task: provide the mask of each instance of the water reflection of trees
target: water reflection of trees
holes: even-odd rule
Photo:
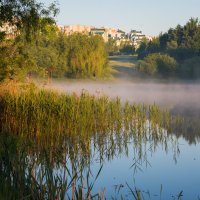
[[[195,105],[177,105],[172,109],[171,110],[171,114],[174,116],[176,116],[176,119],[173,124],[172,128],[173,132],[176,136],[177,137],[182,137],[190,144],[197,144],[200,140],[200,110],[199,106]]]
[[[35,140],[25,137],[21,137],[8,133],[1,133],[0,156],[1,167],[0,180],[0,197],[10,199],[21,199],[25,198],[30,199],[59,199],[70,198],[74,199],[92,197],[92,194],[100,197],[100,193],[95,194],[93,190],[93,185],[98,177],[103,165],[106,161],[110,161],[123,154],[128,156],[130,149],[130,143],[134,154],[132,169],[136,172],[139,168],[141,163],[147,162],[145,163],[148,164],[148,152],[154,153],[160,144],[162,144],[164,149],[168,152],[168,142],[173,143],[175,149],[178,147],[173,137],[169,138],[163,129],[157,129],[149,132],[149,127],[146,125],[138,130],[133,129],[129,131],[113,132],[105,134],[95,134],[89,138],[83,138],[81,141],[80,138],[71,136],[45,142],[46,138],[40,139],[40,141]],[[91,169],[94,162],[99,162],[99,171],[92,176],[92,173]]]

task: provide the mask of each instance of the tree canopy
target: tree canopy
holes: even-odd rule
[[[18,31],[26,33],[27,38],[34,35],[39,30],[43,24],[49,23],[53,23],[54,22],[54,18],[58,12],[59,11],[55,4],[56,3],[53,3],[47,7],[42,3],[38,2],[35,0],[0,0],[1,4],[0,9],[0,27],[4,25],[6,23],[10,25],[8,26],[15,26],[17,31]]]
[[[99,77],[104,75],[108,65],[107,56],[104,42],[102,38],[97,36],[90,36],[79,34],[75,34],[68,36],[65,35],[59,31],[55,23],[54,17],[58,12],[56,5],[52,4],[47,7],[42,3],[35,0],[1,0],[0,15],[0,27],[7,25],[10,27],[15,27],[17,34],[11,39],[5,38],[6,34],[5,30],[0,33],[0,51],[1,55],[0,60],[0,81],[14,79],[16,80],[23,79],[28,75],[34,74],[45,75],[51,78],[52,76],[57,77],[63,76],[84,77]]]
[[[83,77],[102,77],[108,73],[108,62],[105,44],[101,36],[89,36],[81,34],[75,34],[67,36],[60,32],[55,25],[46,25],[40,32],[40,33],[35,40],[28,42],[24,42],[25,35],[21,34],[14,39],[16,40],[7,40],[1,43],[0,50],[1,54],[0,63],[0,80],[11,79],[19,80],[25,78],[29,74],[36,74],[49,77],[49,81],[53,77],[63,77],[63,76],[80,78]]]
[[[177,76],[192,78],[196,77],[194,78],[200,77],[199,68],[200,70],[200,65],[197,61],[200,56],[200,23],[198,19],[191,18],[184,26],[178,25],[174,28],[175,29],[171,28],[165,33],[160,34],[159,37],[155,38],[150,42],[144,41],[141,44],[138,50],[137,49],[138,55],[138,59],[145,59],[145,57],[152,57],[149,55],[156,53],[165,54],[171,57],[176,60],[177,64],[176,66],[177,68],[176,72]],[[166,63],[160,67],[166,68]],[[197,74],[194,76],[192,76],[194,70]],[[167,72],[163,69],[162,72],[164,74]],[[140,62],[140,69],[142,64],[144,62]],[[191,66],[191,62],[193,63]]]

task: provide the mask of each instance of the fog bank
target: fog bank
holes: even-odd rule
[[[118,97],[123,101],[127,101],[140,103],[151,104],[155,103],[161,106],[171,108],[178,105],[187,107],[190,106],[195,107],[200,109],[200,84],[184,83],[164,83],[152,82],[148,83],[125,81],[92,81],[86,80],[82,81],[78,80],[74,80],[70,81],[69,80],[65,81],[54,82],[51,86],[48,86],[48,88],[58,90],[63,92],[80,94],[82,91],[86,91],[91,94],[99,96],[100,95],[105,95],[111,98]]]

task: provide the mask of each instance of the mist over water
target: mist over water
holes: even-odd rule
[[[154,78],[146,76],[142,74],[135,69],[136,57],[122,56],[115,57],[110,57],[110,64],[112,68],[112,72],[113,78],[109,80],[89,80],[85,79],[81,80],[79,79],[53,80],[52,84],[44,87],[49,89],[53,89],[61,92],[74,94],[80,95],[84,91],[90,94],[98,96],[105,95],[110,98],[114,98],[119,97],[122,102],[129,101],[130,103],[153,104],[159,105],[161,108],[169,110],[171,114],[177,116],[179,115],[184,118],[185,121],[184,126],[185,124],[184,130],[180,133],[176,133],[176,135],[183,136],[190,144],[195,143],[199,141],[200,135],[200,81],[190,81],[176,80],[174,79],[168,80],[161,78]]]
[[[151,104],[155,103],[162,106],[169,108],[176,106],[192,107],[200,109],[200,84],[182,83],[173,83],[143,82],[145,83],[139,82],[134,82],[122,80],[120,81],[108,81],[104,82],[90,81],[82,81],[78,80],[76,81],[55,82],[49,87],[57,90],[70,93],[75,93],[79,94],[83,91],[87,91],[91,94],[99,96],[100,95],[105,95],[111,98],[120,97],[121,101],[126,101],[140,103]]]
[[[171,82],[161,78],[157,79],[150,77],[148,77],[142,74],[135,69],[136,57],[124,56],[117,56],[115,57],[110,57],[110,65],[112,68],[113,79],[108,81],[82,80],[53,81],[52,85],[47,87],[61,91],[71,93],[75,93],[80,94],[84,90],[94,95],[105,95],[111,98],[119,97],[123,102],[126,101],[140,103],[151,104],[155,103],[161,106],[171,109],[175,107],[181,107],[193,109],[200,109],[200,81],[194,82],[172,80]]]
[[[125,101],[148,104],[157,104],[163,108],[167,108],[172,114],[184,116],[186,128],[181,132],[176,132],[171,134],[180,139],[176,142],[181,145],[177,148],[181,153],[180,158],[178,153],[176,165],[172,160],[172,156],[174,158],[172,147],[169,148],[169,152],[164,154],[162,145],[156,150],[154,156],[151,155],[148,157],[151,167],[145,168],[144,164],[141,165],[143,171],[139,173],[134,174],[133,170],[130,168],[132,160],[131,151],[129,153],[129,157],[123,156],[109,163],[107,168],[105,167],[95,188],[97,191],[100,185],[106,187],[107,195],[113,195],[112,191],[115,185],[127,182],[133,185],[132,176],[136,182],[136,186],[141,189],[151,191],[151,194],[159,194],[159,189],[162,184],[164,188],[162,194],[165,199],[172,199],[173,195],[178,195],[180,191],[184,191],[184,199],[196,199],[197,195],[199,195],[199,177],[198,173],[200,156],[199,158],[200,124],[200,83],[182,82],[165,82],[161,80],[146,80],[141,78],[133,79],[118,78],[111,81],[72,80],[54,82],[51,87],[55,89],[63,92],[80,94],[83,90],[97,96],[105,95],[111,98],[119,97],[123,103]],[[126,170],[119,174],[119,168]],[[124,188],[123,193],[129,193]],[[192,182],[195,186],[191,187]],[[107,177],[110,177],[109,182]],[[156,199],[154,196],[152,199]],[[155,181],[155,176],[157,177]]]
[[[121,102],[129,101],[131,103],[151,104],[155,104],[159,106],[164,109],[167,109],[173,115],[177,116],[179,115],[184,118],[184,130],[180,133],[176,133],[177,136],[183,136],[190,144],[198,142],[200,138],[200,81],[186,81],[174,79],[155,78],[150,77],[143,74],[139,72],[135,69],[136,57],[124,56],[118,56],[114,57],[110,57],[110,64],[112,68],[112,74],[113,78],[109,80],[68,79],[64,80],[53,80],[52,84],[44,87],[62,92],[80,95],[84,91],[96,96],[100,96],[105,95],[110,98],[114,98],[119,97],[121,100]]]

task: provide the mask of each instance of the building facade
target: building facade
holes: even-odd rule
[[[108,40],[108,34],[105,28],[92,28],[90,32],[91,35],[97,35],[101,36],[104,40],[106,43]]]
[[[58,26],[59,30],[65,34],[68,35],[72,35],[70,34],[77,33],[88,34],[90,33],[92,28],[94,28],[94,26],[90,26],[78,25],[67,25],[65,26]]]
[[[127,43],[129,42],[130,44],[135,46],[135,48],[138,48],[142,40],[145,38],[148,40],[151,40],[151,38],[143,34],[142,31],[131,30],[131,32],[127,34],[125,33],[127,32],[117,29],[113,28],[109,28],[105,27],[99,28],[92,26],[73,25],[66,25],[64,26],[58,26],[58,29],[62,32],[67,35],[70,35],[74,33],[78,33],[90,35],[97,35],[102,36],[105,42],[108,42],[109,39],[113,39],[117,41],[116,42],[117,46],[120,46],[121,43]]]
[[[143,31],[139,31],[133,30],[129,33],[129,40],[132,41],[135,47],[138,48],[141,42],[145,37],[146,39],[146,36],[141,32]]]

